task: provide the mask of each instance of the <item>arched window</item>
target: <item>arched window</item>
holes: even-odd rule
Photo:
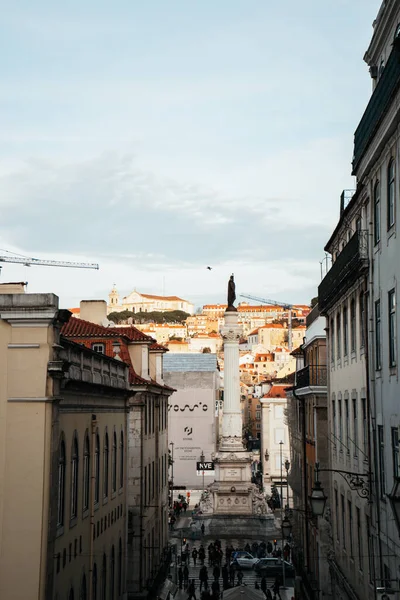
[[[110,571],[110,600],[114,600],[115,596],[115,553],[114,546],[113,544],[111,552]]]
[[[99,436],[100,435],[96,434],[95,453],[95,484],[94,497],[95,503],[99,503],[100,487],[100,441]]]
[[[92,581],[92,596],[93,600],[97,600],[97,566],[95,562],[93,566]]]
[[[390,229],[394,225],[395,221],[395,176],[394,159],[392,158],[389,163],[387,171],[387,228]]]
[[[115,430],[113,436],[112,457],[112,493],[116,492],[117,482],[117,436]]]
[[[71,501],[70,514],[71,518],[75,518],[77,516],[78,494],[78,478],[79,456],[79,450],[77,436],[75,431],[73,438],[72,448],[71,465]]]
[[[61,527],[64,523],[65,495],[65,478],[66,460],[65,443],[63,438],[61,438],[59,447],[58,470],[58,489],[57,512],[57,526]]]
[[[118,576],[117,574],[118,580],[118,595],[121,596],[122,594],[122,541],[120,537],[119,539],[118,560]]]
[[[104,439],[103,464],[103,497],[106,498],[108,497],[108,490],[109,468],[109,441],[108,434],[106,431]]]
[[[80,600],[86,600],[87,596],[87,592],[86,577],[84,573],[83,575],[81,584],[80,595]]]
[[[84,447],[84,452],[83,475],[83,509],[84,511],[88,510],[89,506],[90,488],[90,445],[88,433],[87,432],[85,436]]]
[[[120,470],[119,477],[120,475],[119,487],[123,489],[124,479],[124,436],[122,431],[121,430],[120,439]]]
[[[107,565],[106,556],[107,555],[103,554],[102,566],[101,581],[101,600],[107,600]]]
[[[376,181],[374,188],[374,224],[373,222],[374,228],[374,243],[377,244],[380,240],[381,219],[380,218],[380,181]]]

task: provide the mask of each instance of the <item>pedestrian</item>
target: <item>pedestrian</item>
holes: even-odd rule
[[[241,569],[239,568],[237,576],[238,578],[238,584],[239,586],[242,585],[243,577],[243,573]]]
[[[199,560],[200,560],[202,564],[204,564],[205,556],[205,550],[202,544],[199,549]]]
[[[279,589],[281,584],[281,580],[279,575],[277,576],[276,576],[272,589],[274,593],[274,600],[275,600],[278,595],[279,600],[283,600],[281,598]]]
[[[182,589],[183,577],[183,571],[182,566],[180,566],[178,571],[179,587],[181,589]]]
[[[221,574],[222,574],[223,585],[223,589],[226,590],[228,588],[229,584],[229,573],[227,564],[225,564],[222,568]]]
[[[259,590],[260,588],[260,587],[257,581],[255,581],[255,589]]]
[[[215,565],[214,569],[213,570],[213,576],[215,581],[218,581],[220,576],[220,569],[218,565]]]
[[[208,574],[207,567],[204,565],[203,565],[200,570],[199,574],[200,586],[200,593],[201,591],[203,587],[203,585],[206,590],[208,587]]]
[[[230,565],[229,574],[229,579],[231,586],[234,586],[235,580],[235,569],[234,564],[232,564]]]
[[[202,536],[204,536],[205,528],[204,522],[203,524],[202,522],[201,528],[201,532]]]
[[[263,575],[261,579],[261,589],[265,596],[267,596],[267,581],[265,575]]]
[[[189,570],[187,565],[185,563],[184,569],[183,567],[183,572],[184,588],[186,589],[188,585],[189,577]]]
[[[270,541],[267,544],[267,552],[269,556],[271,554],[273,549],[272,544]]]
[[[187,589],[189,595],[187,600],[192,600],[192,599],[196,600],[195,589],[195,581],[196,580],[192,579],[188,587],[188,591]]]
[[[198,555],[198,552],[196,548],[194,547],[192,551],[192,556],[194,563],[195,568],[196,566],[197,559]]]
[[[212,590],[212,598],[218,599],[219,598],[220,586],[218,581],[214,581],[212,584],[211,588]]]

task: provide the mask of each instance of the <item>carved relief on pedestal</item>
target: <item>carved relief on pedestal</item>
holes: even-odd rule
[[[222,330],[222,337],[224,341],[239,341],[241,336],[240,334],[240,330],[228,329],[230,330]]]

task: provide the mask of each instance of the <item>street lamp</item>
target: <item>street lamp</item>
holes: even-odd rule
[[[320,482],[316,479],[311,495],[309,497],[310,502],[313,515],[318,517],[319,516],[323,516],[327,500],[327,496],[325,494]]]
[[[174,443],[172,442],[171,441],[169,445],[172,447],[171,456],[171,509],[173,506],[173,500],[174,480]]]
[[[292,525],[287,515],[285,515],[284,519],[283,519],[281,527],[282,529],[282,533],[283,539],[287,539],[289,538],[292,531]]]
[[[203,495],[205,490],[204,481],[204,464],[202,464],[203,468],[202,473],[202,479]],[[205,456],[203,450],[202,450],[200,458],[201,463],[204,463],[205,459]]]
[[[288,476],[288,472],[290,467],[290,463],[288,459],[286,459],[284,464],[286,471],[286,481],[287,499],[286,505],[288,508],[289,504],[289,487]]]

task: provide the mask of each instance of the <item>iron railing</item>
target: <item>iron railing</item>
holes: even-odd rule
[[[296,389],[313,386],[323,387],[327,385],[327,369],[326,365],[308,365],[300,370],[296,372]]]
[[[398,44],[395,44],[382,73],[354,135],[353,175],[359,164],[374,136],[380,123],[387,111],[400,85],[400,53],[398,48]]]
[[[318,304],[321,314],[326,314],[326,312],[334,303],[354,282],[359,277],[368,269],[368,230],[361,230],[355,232],[351,238],[337,257],[331,268],[318,287]]]

